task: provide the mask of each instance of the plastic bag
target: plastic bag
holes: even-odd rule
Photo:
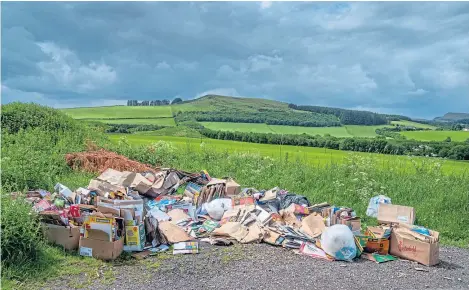
[[[357,251],[353,233],[347,225],[338,224],[327,228],[321,236],[321,246],[324,251],[331,256],[338,260],[351,261],[356,255]]]
[[[281,195],[277,195],[277,199],[279,200],[279,208],[281,209],[285,209],[289,207],[293,203],[301,205],[308,207],[310,204],[306,197],[292,193],[286,193],[288,194]]]
[[[213,219],[218,221],[222,219],[224,212],[231,209],[232,207],[232,203],[231,199],[223,198],[219,199],[217,199],[213,200],[205,205],[205,208],[209,216]]]
[[[372,217],[377,218],[378,211],[379,207],[379,204],[391,204],[391,199],[388,197],[383,195],[379,195],[379,196],[372,197],[369,202],[368,209],[367,207],[366,215]]]

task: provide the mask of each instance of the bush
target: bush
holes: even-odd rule
[[[37,261],[41,247],[43,242],[39,221],[36,214],[31,211],[31,206],[25,202],[23,198],[13,199],[6,194],[2,194],[1,201],[1,252],[2,268],[14,265],[20,265],[24,263]]]
[[[22,129],[31,128],[41,128],[45,130],[57,132],[58,131],[74,130],[81,125],[80,124],[65,114],[55,109],[31,103],[30,104],[15,102],[2,106],[1,125],[2,129],[10,133],[16,133]]]
[[[3,106],[8,115],[2,115],[2,137],[1,142],[2,188],[7,191],[20,191],[40,188],[51,189],[57,181],[57,176],[71,171],[66,164],[64,154],[71,152],[79,152],[86,149],[88,140],[92,140],[100,145],[104,144],[105,138],[99,127],[89,127],[70,118],[57,110],[33,104],[26,104],[16,103]],[[25,119],[18,122],[23,114]],[[34,118],[45,118],[40,121]]]

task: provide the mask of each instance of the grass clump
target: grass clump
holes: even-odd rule
[[[34,262],[38,260],[39,252],[43,242],[40,225],[37,216],[31,210],[31,206],[25,202],[22,198],[13,199],[5,194],[1,195],[1,246],[2,268],[17,265],[21,265],[28,262]]]

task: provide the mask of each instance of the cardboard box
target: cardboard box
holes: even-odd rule
[[[80,255],[92,257],[103,260],[113,260],[117,258],[122,253],[124,244],[124,237],[120,237],[120,239],[112,242],[100,240],[81,237],[79,243],[79,247],[80,245],[79,251]]]
[[[137,226],[126,226],[125,229],[125,241],[124,248],[123,246],[124,251],[142,251],[145,245],[145,229],[144,224],[141,224]]]
[[[439,263],[439,233],[435,231],[430,231],[431,237],[429,237],[413,232],[407,227],[403,227],[399,225],[394,227],[391,234],[390,243],[390,254],[406,259],[414,261],[429,266],[435,265]]]
[[[122,253],[124,244],[125,236],[124,220],[120,218],[115,218],[115,233],[117,238],[110,241],[102,239],[107,239],[107,233],[103,232],[99,230],[94,230],[90,233],[88,238],[84,237],[80,237],[79,246],[79,251],[80,255],[85,256],[93,257],[98,259],[107,260],[114,260]]]
[[[84,238],[89,238],[93,239],[102,240],[112,241],[114,236],[114,227],[116,226],[114,218],[110,218],[94,216],[89,216],[83,224],[84,232]]]
[[[388,239],[378,238],[374,238],[370,236],[361,235],[356,237],[360,240],[360,244],[363,248],[363,251],[369,253],[377,253],[381,255],[386,255],[389,253],[390,243]]]
[[[121,213],[120,209],[133,209],[134,211],[135,218],[137,222],[137,224],[143,223],[143,215],[144,203],[143,199],[139,200],[114,200],[110,199],[100,198],[97,204],[97,205],[102,207],[111,208],[115,210],[116,213],[118,210],[120,215]]]
[[[227,181],[226,179],[225,190],[227,196],[238,195],[241,191],[241,186],[232,179],[228,179]]]
[[[368,226],[365,232],[366,237],[367,236],[370,236],[374,238],[378,238],[389,239],[391,234],[392,229],[389,227],[382,227]]]
[[[413,225],[415,220],[415,211],[413,207],[409,207],[405,206],[389,204],[380,204],[378,211],[378,217],[377,215],[378,222],[385,224],[400,224],[400,223]]]
[[[51,244],[55,244],[60,245],[64,247],[64,249],[70,250],[74,250],[78,248],[79,244],[80,234],[80,227],[73,227],[67,226],[69,227],[55,225],[51,224],[42,223],[43,231],[47,239]]]

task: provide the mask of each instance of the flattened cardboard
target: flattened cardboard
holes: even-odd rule
[[[400,223],[413,225],[415,220],[415,211],[413,207],[409,207],[405,206],[389,204],[380,204],[378,211],[378,217],[377,215],[378,222],[385,224],[400,224]]]
[[[178,226],[173,224],[172,223],[167,221],[163,221],[158,224],[158,227],[161,233],[166,237],[167,241],[171,243],[175,243],[193,240],[194,239],[190,236],[182,229]]]
[[[256,223],[254,222],[247,228],[248,232],[240,241],[240,243],[250,243],[254,242],[258,243],[261,242],[265,235],[265,233],[263,229]]]
[[[77,249],[79,245],[80,233],[80,227],[71,227],[59,226],[51,224],[42,223],[43,231],[47,239],[51,244],[55,244],[63,246],[67,250],[73,250]]]
[[[151,182],[142,175],[138,173],[135,176],[135,178],[130,186],[131,187],[132,187],[136,190],[141,194],[144,194],[150,190],[153,184],[152,182]]]
[[[125,171],[121,173],[121,178],[119,181],[120,185],[124,186],[125,187],[132,187],[131,185],[135,178],[137,173],[133,172]]]
[[[266,232],[266,233],[263,240],[264,240],[264,242],[274,245],[280,245],[277,242],[279,237],[281,237],[281,235],[280,234],[269,229]]]
[[[98,180],[96,179],[92,179],[88,185],[88,189],[92,191],[96,191],[100,196],[105,196],[106,192],[117,192],[126,193],[125,187],[116,185],[113,185],[107,182]]]
[[[301,223],[301,230],[310,236],[314,238],[317,237],[322,234],[326,227],[325,226],[323,219],[320,215],[312,214],[303,219]]]
[[[390,254],[396,256],[423,264],[429,266],[435,265],[439,263],[439,233],[434,231],[429,230],[432,237],[429,239],[422,235],[415,233],[409,234],[404,230],[401,231],[399,227],[395,227],[391,233],[390,244]],[[420,236],[418,240],[415,235]]]
[[[122,175],[123,173],[119,171],[115,170],[111,168],[108,168],[100,175],[96,178],[99,180],[107,182],[113,185],[122,185],[121,182]]]
[[[119,257],[123,250],[124,242],[124,237],[122,237],[118,240],[113,242],[92,239],[81,237],[79,242],[80,250],[81,255],[88,255],[91,251],[91,256],[98,259],[105,260],[114,260]],[[82,251],[81,248],[85,248],[86,251]],[[81,253],[86,252],[86,254]]]
[[[189,215],[184,212],[184,210],[180,209],[173,209],[169,211],[168,211],[167,215],[171,217],[171,223],[175,224],[182,220],[189,219],[190,217]]]

